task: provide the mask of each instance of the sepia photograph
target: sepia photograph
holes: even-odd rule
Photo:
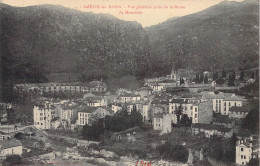
[[[259,166],[260,153],[259,138],[259,0],[0,0],[0,166],[206,166]]]

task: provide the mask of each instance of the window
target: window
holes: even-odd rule
[[[244,159],[246,159],[246,156],[244,154]]]
[[[195,114],[195,118],[197,118],[197,114]]]
[[[195,112],[197,112],[197,107],[195,107]]]
[[[243,151],[243,148],[241,148],[241,151]]]
[[[243,159],[243,155],[241,155],[241,159]]]

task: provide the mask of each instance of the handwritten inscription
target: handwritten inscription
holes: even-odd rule
[[[136,165],[137,166],[152,166],[152,163],[150,162],[145,161],[141,161],[137,160]]]

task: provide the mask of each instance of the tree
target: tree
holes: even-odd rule
[[[18,155],[8,155],[4,161],[3,162],[3,166],[7,166],[18,165],[22,165],[23,163],[22,162],[22,158]]]
[[[226,81],[222,78],[218,79],[217,78],[216,83],[219,85],[223,85],[225,82]]]
[[[161,154],[164,159],[166,159],[175,161],[184,162],[182,163],[187,162],[188,158],[188,151],[184,146],[180,145],[173,145],[169,142],[167,141],[165,144],[158,146],[156,150]]]
[[[218,72],[214,72],[213,75],[213,79],[215,82],[218,78]]]
[[[223,68],[222,73],[222,78],[225,78],[226,76],[226,72]]]
[[[180,122],[180,124],[184,125],[186,127],[191,126],[192,121],[190,120],[187,114],[184,114],[181,119]]]
[[[242,70],[240,74],[240,79],[239,77],[240,81],[244,81],[244,70]]]
[[[224,153],[223,156],[223,160],[229,162],[235,162],[236,156],[236,144],[237,138],[235,134],[233,134],[231,138],[230,138],[225,146],[223,146]]]
[[[234,82],[236,78],[235,72],[234,70],[230,76],[229,74],[228,84],[229,86],[233,86],[234,84]]]
[[[256,107],[250,110],[250,111],[245,118],[242,119],[242,126],[243,128],[251,131],[251,132],[255,132],[259,131],[259,107]]]
[[[208,82],[208,77],[209,76],[205,75],[204,80],[204,84],[207,84]]]
[[[199,75],[199,83],[203,83],[204,77],[203,73]]]
[[[250,159],[249,163],[246,165],[251,166],[259,166],[259,159],[253,158],[251,159]]]
[[[174,112],[177,117],[177,124],[181,123],[180,122],[180,118],[183,113],[183,108],[181,104],[175,109],[175,112]]]
[[[184,84],[185,83],[183,78],[181,76],[180,78],[180,85]]]

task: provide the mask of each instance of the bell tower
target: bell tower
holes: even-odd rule
[[[171,79],[176,80],[177,80],[177,71],[175,67],[174,62],[173,65],[171,73]]]

